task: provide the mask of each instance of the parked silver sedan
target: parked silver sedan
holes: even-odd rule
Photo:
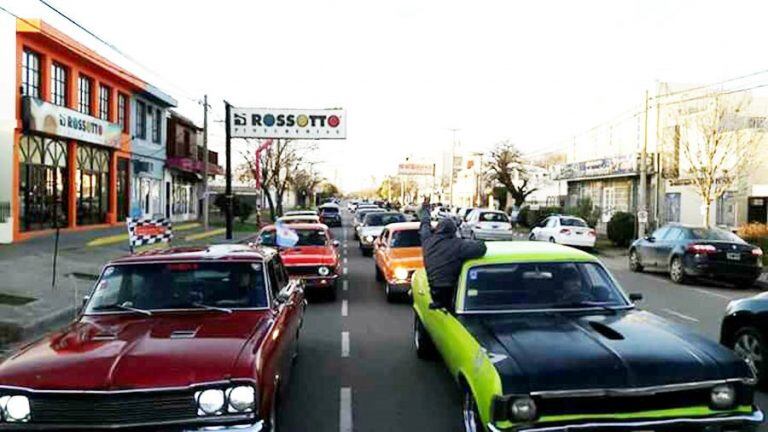
[[[466,220],[460,227],[459,233],[464,238],[493,241],[512,240],[516,237],[508,217],[504,212],[490,209],[475,209],[468,215]]]

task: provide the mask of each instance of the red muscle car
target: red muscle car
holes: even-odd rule
[[[279,255],[273,249],[234,245],[222,245],[205,248],[177,248],[134,255],[107,263],[79,317],[66,328],[19,350],[0,364],[0,430],[73,430],[109,429],[193,431],[207,430],[249,432],[274,430],[277,402],[289,376],[306,305],[300,285],[289,279]]]
[[[292,224],[289,228],[297,234],[298,240],[294,247],[279,247],[281,256],[289,276],[303,280],[305,289],[325,294],[332,300],[336,299],[338,273],[340,269],[338,249],[339,242],[333,239],[330,231],[326,225],[317,223],[309,224]],[[263,228],[254,239],[250,239],[257,245],[273,247],[277,247],[276,228],[273,224]]]

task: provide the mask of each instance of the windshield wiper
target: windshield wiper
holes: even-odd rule
[[[92,309],[97,311],[101,310],[112,309],[118,309],[126,311],[134,312],[142,314],[149,316],[153,315],[151,311],[132,307],[127,305],[124,303],[122,304],[112,304],[108,305],[96,306]]]
[[[201,308],[208,310],[213,310],[222,312],[230,314],[232,313],[232,310],[227,308],[219,307],[205,304],[201,303],[192,303],[191,305],[196,307]]]
[[[600,308],[607,311],[614,313],[619,310],[618,305],[612,306],[604,302],[584,301],[580,301],[578,302],[559,303],[552,306],[557,309],[580,308]]]

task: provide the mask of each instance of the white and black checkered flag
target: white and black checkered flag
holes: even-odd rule
[[[127,218],[126,222],[129,234],[129,244],[132,248],[139,246],[148,245],[161,242],[169,242],[173,239],[172,224],[170,220],[165,218],[153,219],[139,219]]]

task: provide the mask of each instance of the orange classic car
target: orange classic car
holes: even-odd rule
[[[384,283],[387,300],[391,302],[410,293],[412,275],[415,271],[424,267],[422,253],[418,222],[404,222],[388,224],[374,244],[374,253],[376,280]]]

